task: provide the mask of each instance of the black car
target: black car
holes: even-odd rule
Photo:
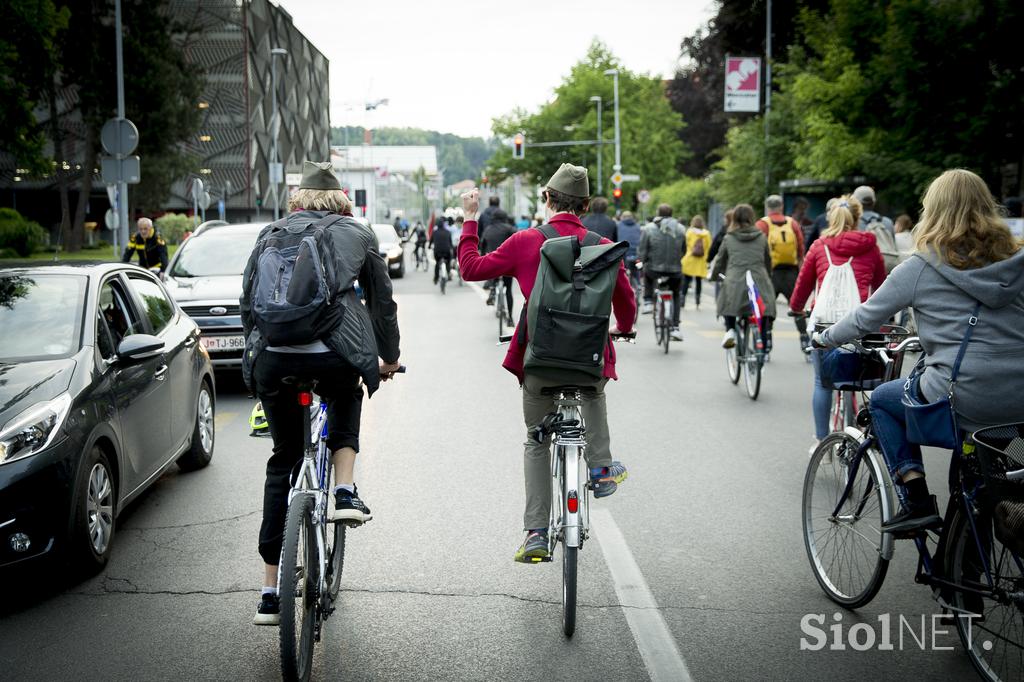
[[[189,471],[209,464],[214,449],[214,377],[208,353],[199,342],[199,327],[179,309],[157,278],[137,266],[107,263],[0,268],[0,568],[59,551],[74,563],[92,571],[102,567],[110,556],[117,514],[174,463]]]

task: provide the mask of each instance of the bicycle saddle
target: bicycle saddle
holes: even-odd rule
[[[667,286],[670,278],[666,276],[661,277],[657,278],[656,282],[658,287]]]

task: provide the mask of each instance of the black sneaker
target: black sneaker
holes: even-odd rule
[[[903,511],[881,526],[881,531],[891,533],[898,538],[904,538],[911,537],[921,531],[942,526],[942,519],[939,515],[936,498],[932,494],[926,502],[915,504],[911,503],[904,507]]]
[[[334,510],[331,521],[339,522],[344,522],[355,525],[360,525],[372,519],[372,514],[370,510],[358,496],[357,488],[352,494],[344,490],[337,491],[336,496]]]
[[[253,622],[255,625],[272,626],[277,626],[280,622],[280,600],[277,594],[266,593],[261,596]]]

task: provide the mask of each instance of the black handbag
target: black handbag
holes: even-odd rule
[[[978,301],[970,318],[953,367],[947,396],[930,403],[921,402],[919,396],[923,397],[918,388],[924,368],[924,357],[920,360],[905,383],[902,401],[905,409],[907,441],[915,444],[956,450],[960,445],[959,429],[955,409],[954,391],[960,367],[968,344],[978,321],[977,316],[981,306]]]

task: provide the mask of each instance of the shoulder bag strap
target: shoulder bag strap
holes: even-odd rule
[[[968,344],[978,321],[978,315],[981,306],[981,302],[976,302],[973,312],[968,321],[968,326],[963,339],[960,345],[956,359],[954,364],[950,381],[950,395],[952,395],[954,385],[955,385],[963,358]]]
[[[826,257],[830,267],[834,265],[834,264],[831,258],[829,250],[827,246],[823,244],[824,249]]]
[[[595,246],[599,244],[602,238],[601,235],[594,232],[588,231],[581,241],[581,246]]]
[[[553,239],[557,238],[561,236],[554,227],[549,224],[546,224],[533,228],[539,230],[544,236],[545,240],[549,239]]]

